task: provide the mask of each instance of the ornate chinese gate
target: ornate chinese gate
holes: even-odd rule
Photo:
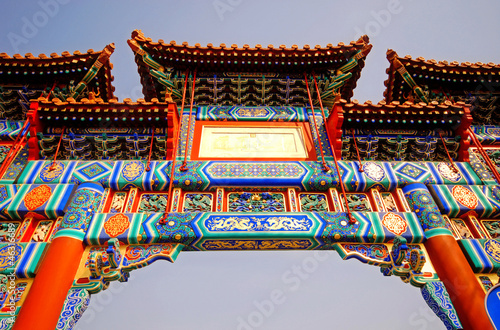
[[[484,308],[485,292],[499,280],[496,272],[500,267],[500,221],[500,198],[495,149],[500,138],[493,113],[483,109],[485,95],[478,95],[476,103],[459,98],[472,86],[453,82],[455,65],[399,57],[392,51],[387,52],[390,63],[385,100],[377,104],[349,100],[371,47],[367,37],[345,44],[298,48],[224,45],[220,47],[154,42],[135,30],[128,42],[135,54],[145,99],[117,101],[113,95],[110,57],[114,46],[95,52],[20,58],[0,58],[3,100],[13,99],[14,108],[2,107],[1,131],[3,162],[0,169],[2,242],[0,246],[1,300],[0,329],[17,329],[71,329],[85,310],[91,296],[107,288],[111,281],[127,281],[130,272],[162,258],[173,263],[181,251],[250,250],[336,250],[344,260],[352,258],[380,267],[383,275],[397,277],[421,290],[423,297],[447,328],[492,329]],[[474,77],[491,74],[496,68],[485,65],[463,71]],[[18,88],[30,80],[30,90]],[[56,71],[61,76],[40,78]]]

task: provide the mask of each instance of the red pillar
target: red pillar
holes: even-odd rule
[[[434,267],[440,279],[444,284],[456,310],[464,329],[478,329],[483,330],[494,329],[486,313],[485,306],[485,294],[461,250],[454,237],[450,235],[440,235],[429,238],[424,244]]]
[[[444,284],[464,329],[492,330],[494,329],[486,313],[485,306],[485,294],[458,244],[455,239],[446,227],[444,220],[425,184],[415,183],[403,187],[403,193],[419,219],[427,239],[424,244],[433,265],[440,279]]]
[[[39,269],[34,282],[22,307],[14,325],[13,330],[20,330],[33,329],[42,330],[46,329],[54,330],[56,326],[68,292],[71,287],[81,259],[84,249],[83,242],[77,239],[69,237],[57,237],[51,243]]]
[[[55,330],[67,295],[71,287],[82,257],[84,250],[83,240],[92,218],[101,201],[102,195],[104,190],[100,184],[88,182],[80,185],[74,194],[62,221],[61,226],[42,261],[31,288],[26,299],[23,304],[14,325],[13,330],[25,330],[29,329],[44,330]]]

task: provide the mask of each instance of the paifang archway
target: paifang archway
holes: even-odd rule
[[[497,218],[500,208],[496,168],[482,144],[488,139],[494,147],[497,140],[495,130],[485,131],[470,124],[486,117],[472,118],[469,105],[458,99],[457,84],[445,85],[447,99],[442,102],[428,77],[419,66],[389,50],[390,68],[386,100],[377,104],[349,101],[371,46],[366,36],[348,45],[305,47],[221,47],[155,42],[135,30],[128,42],[136,57],[146,100],[117,102],[112,93],[109,58],[115,46],[110,45],[100,52],[48,58],[5,58],[1,61],[44,64],[54,69],[67,66],[69,57],[76,70],[66,70],[56,82],[37,81],[26,72],[23,79],[33,79],[34,91],[23,91],[32,97],[25,120],[4,126],[3,134],[12,140],[0,172],[4,181],[1,204],[5,223],[2,277],[4,308],[1,321],[6,328],[15,318],[14,329],[71,329],[84,311],[90,296],[106,289],[111,281],[127,281],[130,272],[159,260],[174,262],[180,252],[224,250],[333,250],[345,259],[353,258],[381,268],[383,275],[398,277],[421,290],[423,297],[448,328],[492,328],[484,307],[484,294],[497,279],[498,265]],[[489,66],[470,74],[488,74]],[[39,64],[36,74],[43,75],[44,66]]]

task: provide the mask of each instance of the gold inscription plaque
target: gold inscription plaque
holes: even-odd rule
[[[246,127],[204,126],[202,132],[199,155],[200,158],[302,158],[306,158],[307,154],[301,127]]]

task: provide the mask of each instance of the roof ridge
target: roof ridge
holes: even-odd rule
[[[253,48],[246,44],[241,47],[235,44],[231,44],[231,46],[227,46],[225,43],[221,43],[218,47],[209,42],[206,46],[202,46],[198,43],[195,43],[194,46],[190,46],[188,42],[185,41],[180,44],[173,40],[166,44],[162,38],[155,42],[150,38],[145,36],[142,30],[136,29],[132,33],[130,38],[140,43],[149,43],[153,45],[160,45],[164,47],[171,47],[193,49],[199,49],[204,50],[208,49],[219,50],[250,51],[255,50],[268,51],[272,50],[291,51],[312,51],[319,50],[326,51],[343,47],[348,48],[352,48],[353,46],[357,46],[356,48],[362,47],[369,44],[369,37],[366,35],[361,36],[358,40],[352,41],[348,44],[344,44],[343,42],[339,42],[336,46],[330,43],[323,47],[316,45],[312,48],[310,45],[306,44],[301,48],[294,44],[289,48],[282,44],[277,47],[270,43],[267,47],[264,47],[260,44],[256,44]]]

